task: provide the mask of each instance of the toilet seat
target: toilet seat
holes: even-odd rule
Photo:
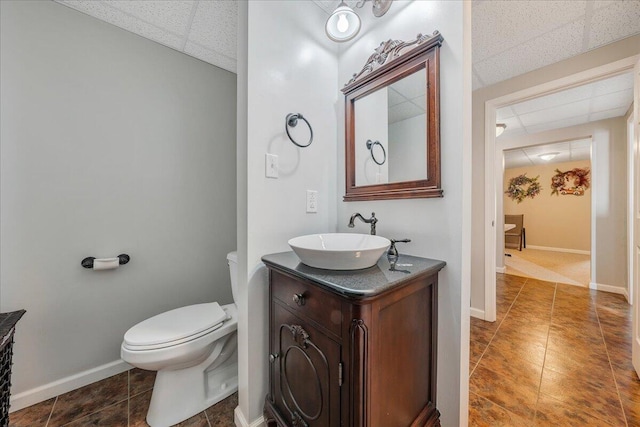
[[[197,304],[176,309],[157,315],[135,325],[125,333],[123,347],[136,351],[151,350],[170,347],[202,337],[221,327],[230,317],[217,302]]]

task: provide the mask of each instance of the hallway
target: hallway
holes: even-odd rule
[[[471,318],[469,426],[607,426],[640,426],[640,383],[631,364],[631,309],[623,296],[579,287],[508,275],[497,274],[497,321],[492,323]]]

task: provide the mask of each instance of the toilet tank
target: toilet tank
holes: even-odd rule
[[[237,276],[237,253],[238,252],[234,251],[227,254],[227,262],[229,267],[230,279],[231,279],[232,293],[234,302],[237,302],[237,281],[238,283]]]

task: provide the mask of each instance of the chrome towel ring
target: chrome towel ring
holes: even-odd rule
[[[367,140],[366,145],[367,149],[371,150],[370,151],[371,157],[375,163],[379,165],[383,165],[386,161],[387,157],[385,148],[384,147],[380,142],[376,140],[376,141]],[[382,161],[378,161],[375,156],[373,150],[373,149],[377,144],[381,147],[383,154],[384,157]]]
[[[303,148],[307,147],[312,144],[313,136],[313,132],[312,128],[310,124],[304,116],[300,113],[290,113],[286,115],[285,124],[285,128],[287,135],[293,144],[299,147]],[[298,119],[302,120],[308,125],[310,132],[309,142],[305,145],[300,144],[295,141],[289,132],[289,127],[296,127],[298,123]]]

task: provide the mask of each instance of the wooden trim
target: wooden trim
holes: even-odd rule
[[[433,427],[440,427],[440,414],[433,403],[429,402],[424,408],[418,416],[412,423],[410,427],[422,427],[426,426]]]
[[[367,401],[367,393],[368,385],[366,373],[368,368],[364,362],[368,360],[367,354],[368,346],[368,332],[367,327],[362,319],[352,319],[350,335],[351,345],[350,359],[351,371],[352,402],[351,406],[352,410],[352,419],[350,425],[354,427],[363,427],[368,425],[367,418],[368,408]]]
[[[344,88],[345,100],[345,191],[344,201],[402,199],[415,198],[430,198],[443,197],[441,186],[440,155],[440,131],[439,48],[444,40],[437,30],[432,37],[426,37],[419,34],[414,42],[388,41],[382,44],[370,58],[365,66]],[[424,68],[427,81],[426,127],[427,131],[426,140],[427,152],[425,163],[428,177],[419,180],[360,186],[356,186],[355,131],[355,102],[372,93]],[[413,45],[417,46],[405,52],[401,50]],[[382,64],[376,69],[376,64]]]

